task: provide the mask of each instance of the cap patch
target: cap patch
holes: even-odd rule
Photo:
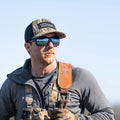
[[[43,22],[38,24],[37,24],[39,29],[40,29],[48,27],[55,29],[56,29],[54,25],[55,24],[53,24],[49,22]]]

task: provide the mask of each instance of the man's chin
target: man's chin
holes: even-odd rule
[[[48,58],[44,60],[44,62],[47,66],[48,65],[52,64],[55,60],[51,59],[52,58]]]

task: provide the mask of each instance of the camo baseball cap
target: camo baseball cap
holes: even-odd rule
[[[40,38],[42,36],[49,33],[55,33],[59,39],[65,38],[67,36],[63,33],[58,31],[57,30],[55,26],[50,20],[45,19],[41,18],[43,19],[39,19],[34,21],[28,25],[25,31],[25,42],[29,43],[32,39]]]

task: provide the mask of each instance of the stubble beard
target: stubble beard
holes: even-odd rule
[[[43,65],[45,65],[46,66],[51,64],[56,61],[56,56],[57,55],[53,54],[50,56],[46,56],[44,53],[43,58],[43,62],[42,60]]]

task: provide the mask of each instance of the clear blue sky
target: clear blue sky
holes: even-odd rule
[[[54,22],[58,30],[63,31],[67,36],[65,39],[61,40],[61,44],[58,49],[57,59],[61,61],[71,63],[75,66],[78,66],[86,69],[94,75],[98,82],[103,92],[111,104],[115,104],[120,103],[120,93],[119,95],[120,89],[120,0],[62,0],[56,1],[58,0],[24,0],[16,1],[14,0],[8,1],[5,0],[0,2],[0,32],[1,36],[0,53],[0,87],[6,78],[6,75],[14,70],[19,67],[22,66],[26,58],[30,58],[24,47],[24,31],[27,25],[33,20],[41,18],[45,18],[49,19]]]

